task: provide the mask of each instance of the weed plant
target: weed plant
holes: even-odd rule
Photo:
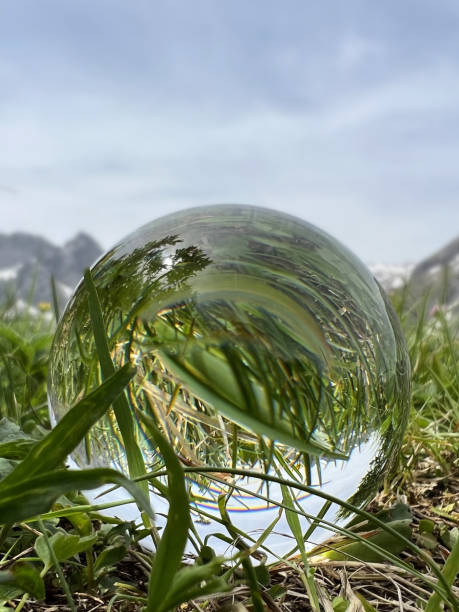
[[[218,537],[231,543],[237,537],[237,550],[223,559],[193,533],[185,473],[211,474],[214,480],[239,472],[236,468],[190,466],[184,468],[152,417],[144,416],[144,426],[161,451],[165,468],[148,473],[132,443],[129,450],[130,479],[111,469],[67,470],[65,459],[112,404],[126,440],[130,437],[124,390],[136,372],[129,365],[115,371],[103,334],[97,295],[92,291],[92,323],[103,374],[102,385],[82,399],[52,431],[48,421],[46,395],[47,358],[53,331],[53,322],[44,305],[40,312],[20,311],[6,305],[0,316],[0,610],[141,610],[161,612],[176,610],[254,610],[375,611],[402,610],[436,612],[444,609],[459,610],[456,577],[459,567],[459,510],[457,503],[459,465],[459,325],[442,306],[428,312],[408,309],[403,291],[393,298],[405,332],[412,365],[412,394],[410,419],[396,470],[387,476],[383,489],[365,512],[292,479],[270,476],[265,479],[280,483],[283,497],[278,512],[284,512],[297,545],[290,556],[267,566],[262,545],[275,520],[256,542],[233,526],[221,496]],[[137,523],[121,521],[103,514],[108,504],[91,505],[80,492],[109,483],[124,487],[142,510],[142,520]],[[328,524],[322,518],[333,501],[356,515],[346,528],[328,527],[338,533],[325,544],[307,553],[305,544],[318,524]],[[312,518],[307,533],[302,533],[299,520],[300,510],[293,500],[298,489],[323,498],[322,513]],[[148,481],[171,502],[166,528],[159,532],[146,494]],[[197,544],[196,558],[183,556],[189,531]],[[144,550],[138,542],[146,537],[153,539],[154,554]]]

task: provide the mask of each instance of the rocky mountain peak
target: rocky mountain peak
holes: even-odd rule
[[[92,236],[84,232],[79,232],[62,246],[57,246],[40,236],[21,232],[16,232],[11,234],[0,234],[0,300],[8,295],[13,295],[18,298],[29,299],[32,293],[34,302],[51,302],[50,278],[55,278],[63,304],[78,283],[85,269],[96,261],[102,255],[102,249]],[[443,305],[451,311],[459,311],[459,236],[439,250],[416,264],[391,265],[383,264],[370,265],[370,269],[386,291],[390,293],[406,286],[413,305],[428,293],[427,311],[436,306]]]
[[[79,232],[71,239],[64,244],[63,249],[67,249],[74,253],[81,253],[86,251],[95,252],[97,257],[100,253],[101,249],[100,245],[96,242],[94,238],[85,232]]]
[[[438,267],[450,267],[450,273],[459,273],[459,236],[451,241],[438,251],[433,254],[416,265],[412,273],[413,276],[419,276],[428,273],[432,273],[432,271]]]
[[[407,298],[412,306],[422,305],[423,300],[427,299],[425,307],[427,313],[438,307],[444,307],[450,312],[459,313],[459,236],[436,252],[414,265],[398,266],[391,266],[379,265],[371,266],[371,270],[376,278],[389,293],[402,287],[407,286]]]
[[[62,302],[66,299],[80,279],[85,268],[91,265],[102,254],[102,249],[92,237],[85,233],[81,232],[62,246],[58,246],[39,236],[21,232],[10,234],[0,234],[0,299],[11,294],[18,298],[27,299],[32,293],[34,302],[49,302],[51,298],[50,280],[53,275],[62,296]]]

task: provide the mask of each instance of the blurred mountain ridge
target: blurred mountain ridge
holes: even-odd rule
[[[64,305],[83,275],[84,269],[94,263],[102,254],[102,248],[94,238],[85,232],[80,232],[62,246],[57,246],[41,236],[22,232],[17,232],[10,234],[0,234],[0,302],[9,298],[37,304],[41,302],[48,303],[52,301],[50,277],[55,278],[60,306]],[[369,265],[370,270],[381,285],[389,294],[406,287],[410,302],[420,301],[424,295],[429,294],[426,305],[427,312],[438,305],[459,313],[459,236],[433,254],[417,263],[409,263],[400,265],[379,263]]]
[[[449,312],[459,315],[459,235],[431,255],[414,264],[394,265],[374,264],[369,266],[376,279],[389,294],[400,289],[405,288],[409,305],[421,305],[425,299],[425,309],[427,314],[437,307],[443,307]]]
[[[51,302],[51,277],[55,278],[59,302],[63,305],[81,278],[84,270],[98,259],[102,253],[102,248],[88,233],[80,232],[62,246],[55,245],[43,237],[23,232],[16,232],[11,234],[0,234],[0,299],[7,300],[8,298],[36,304],[42,302]]]

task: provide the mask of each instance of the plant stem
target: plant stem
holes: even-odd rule
[[[11,524],[9,523],[2,525],[0,532],[0,546],[1,548],[7,536],[11,526]]]
[[[449,586],[453,584],[455,578],[459,571],[459,538],[455,543],[446,561],[442,571],[442,575]],[[440,608],[440,597],[436,591],[430,598],[426,608],[425,612],[437,612]],[[456,605],[453,609],[457,610],[459,606]]]
[[[54,550],[50,544],[49,541],[44,524],[41,518],[39,518],[38,521],[46,543],[49,550],[50,556],[56,569],[70,609],[73,612],[77,612],[70,590],[57,557]]]
[[[24,593],[21,599],[21,600],[15,609],[15,612],[20,612],[24,606],[27,601],[28,601],[29,595],[28,593]]]
[[[417,553],[427,564],[438,578],[439,584],[444,590],[444,596],[451,602],[454,597],[447,582],[441,571],[441,569],[431,556],[418,547],[418,546],[375,516],[348,503],[322,491],[313,487],[294,481],[288,481],[282,478],[276,476],[249,470],[237,469],[220,466],[183,467],[184,473],[225,473],[242,476],[246,478],[252,477],[288,486],[317,496],[337,504],[341,506],[350,512],[358,515],[373,523],[388,533],[397,538]],[[159,471],[150,473],[140,478],[157,478],[168,474],[164,469]],[[459,611],[459,607],[454,603],[455,609]],[[435,588],[439,587],[430,583]],[[216,482],[221,479],[215,478]],[[240,486],[236,488],[243,490]]]

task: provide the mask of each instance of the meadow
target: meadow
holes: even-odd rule
[[[16,308],[13,300],[3,303],[0,316],[0,611],[25,610],[200,611],[284,611],[366,612],[459,610],[459,586],[455,580],[459,569],[459,325],[442,306],[428,312],[422,306],[408,307],[405,291],[392,297],[404,330],[412,367],[412,385],[410,417],[398,463],[373,501],[363,511],[325,494],[323,509],[336,500],[345,508],[357,512],[350,523],[321,547],[308,552],[303,544],[323,518],[319,515],[306,534],[302,533],[290,492],[302,486],[283,480],[283,508],[297,545],[297,552],[286,560],[266,563],[258,551],[268,533],[254,543],[236,531],[222,504],[220,528],[229,540],[240,535],[238,549],[222,559],[205,545],[194,559],[183,555],[191,518],[185,474],[197,469],[182,465],[154,421],[144,423],[164,458],[167,485],[157,472],[130,479],[110,468],[67,470],[66,458],[112,405],[123,403],[124,390],[136,372],[129,365],[117,370],[107,359],[102,336],[98,344],[101,364],[105,358],[106,376],[100,387],[86,396],[51,430],[46,389],[49,350],[55,327],[55,314],[50,304],[41,304],[37,312]],[[107,503],[90,504],[80,491],[111,483],[125,488],[127,498],[134,498],[143,514],[138,522],[123,522],[104,513]],[[172,507],[165,528],[157,531],[146,491],[148,479],[168,500]],[[154,555],[138,543],[146,536],[154,540]],[[95,322],[94,334],[102,332]],[[303,491],[318,494],[304,485]]]

